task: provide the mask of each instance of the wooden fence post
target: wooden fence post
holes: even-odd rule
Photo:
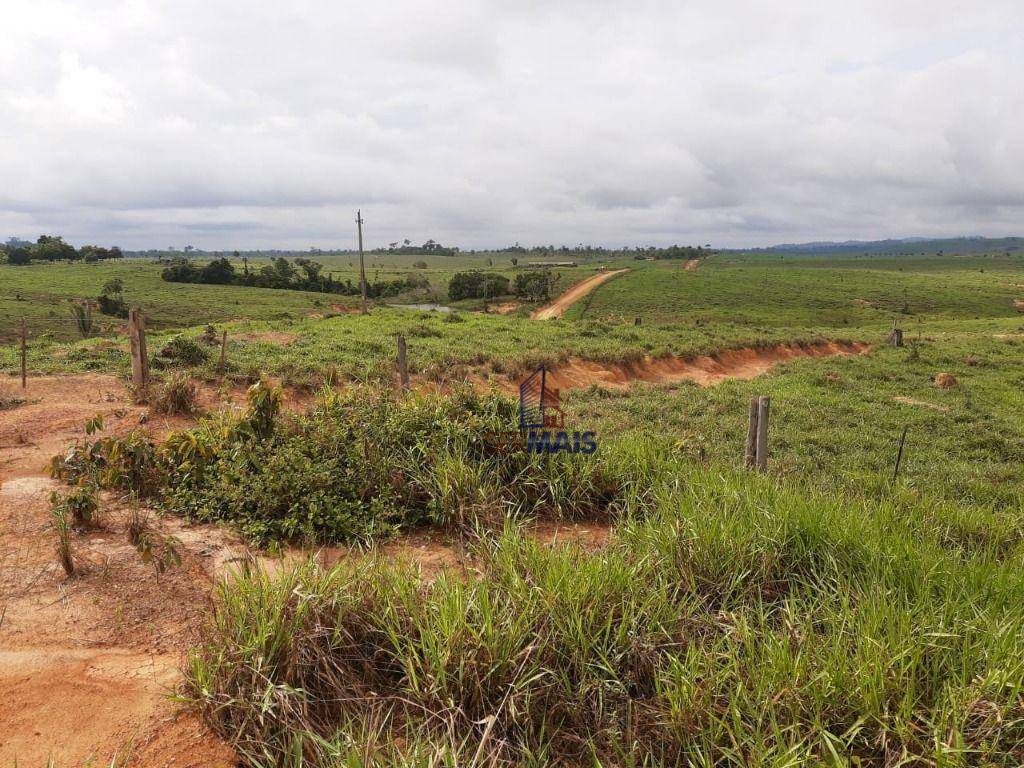
[[[144,320],[139,309],[134,308],[129,311],[129,330],[132,361],[132,382],[137,394],[142,395],[149,384],[149,369],[146,345]]]
[[[227,339],[227,332],[225,329],[222,334],[221,351],[219,366],[220,371],[223,372],[226,370],[226,361]]]
[[[21,372],[21,384],[23,390],[27,387],[27,339],[26,320],[22,318],[20,331],[20,350]]]
[[[898,326],[895,319],[893,329],[887,341],[891,346],[898,347],[903,347],[903,331]]]
[[[745,466],[752,469],[755,465],[758,416],[758,397],[751,397],[749,404],[749,417],[744,459]]]
[[[764,471],[767,469],[768,454],[768,433],[770,406],[770,398],[763,396],[758,398],[758,416],[756,446],[756,465],[759,470]]]
[[[397,334],[397,364],[401,388],[403,391],[409,389],[409,379],[407,355],[407,347],[405,338],[403,334]]]

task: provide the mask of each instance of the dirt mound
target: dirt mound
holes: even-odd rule
[[[560,317],[576,302],[594,290],[600,285],[615,276],[628,271],[628,269],[620,269],[607,272],[599,273],[576,284],[552,302],[538,309],[531,313],[531,318],[541,320]]]
[[[685,270],[689,271],[697,269],[700,265],[702,261],[698,258],[686,260],[685,266]]]
[[[729,379],[752,379],[766,372],[779,363],[798,358],[861,354],[871,348],[867,344],[854,342],[784,343],[764,348],[745,348],[721,351],[712,355],[689,358],[670,356],[653,358],[647,357],[628,363],[605,363],[576,358],[548,368],[547,376],[549,384],[560,389],[574,389],[597,385],[612,388],[625,388],[636,382],[661,383],[692,381],[701,386],[710,386]],[[510,391],[517,388],[517,382],[508,382],[503,386]]]
[[[941,389],[950,389],[956,386],[958,382],[956,378],[951,374],[946,372],[942,372],[935,376],[934,382],[935,386]]]

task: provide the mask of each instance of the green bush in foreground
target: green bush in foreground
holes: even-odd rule
[[[279,414],[281,392],[260,383],[249,389],[249,409],[240,416],[219,416],[203,420],[196,428],[173,434],[158,448],[136,435],[105,439],[73,449],[66,458],[55,461],[56,477],[139,492],[154,497],[165,510],[198,521],[232,523],[256,544],[284,541],[343,542],[364,541],[421,523],[467,524],[480,519],[543,513],[567,517],[606,514],[612,502],[627,502],[638,485],[620,455],[581,463],[570,456],[545,457],[499,450],[487,433],[512,430],[519,415],[513,402],[499,395],[480,396],[468,389],[451,396],[412,394],[396,399],[363,386],[324,394],[307,414]]]
[[[692,473],[661,493],[658,512],[624,522],[606,550],[594,553],[573,546],[550,549],[511,529],[477,547],[478,570],[423,581],[414,570],[380,561],[323,571],[311,565],[274,580],[257,571],[223,584],[209,634],[188,663],[189,694],[217,730],[234,741],[250,765],[808,765],[1019,765],[1024,757],[1024,547],[998,539],[998,520],[989,539],[950,534],[964,523],[945,511],[901,501],[878,505],[838,501],[757,478]],[[983,514],[971,527],[985,529]]]

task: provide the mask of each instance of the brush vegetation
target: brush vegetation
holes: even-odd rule
[[[597,555],[575,546],[545,547],[512,526],[471,546],[474,568],[425,581],[414,569],[379,560],[324,571],[313,564],[276,580],[253,570],[222,586],[212,624],[188,664],[189,694],[217,730],[234,742],[251,765],[716,765],[1019,765],[1024,758],[1024,549],[1019,531],[998,517],[924,504],[898,492],[883,505],[827,496],[795,484],[667,466],[657,452],[645,452],[656,498],[626,509],[613,541]]]

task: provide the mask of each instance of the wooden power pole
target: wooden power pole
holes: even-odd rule
[[[366,315],[367,309],[367,294],[365,276],[362,227],[363,221],[361,215],[361,210],[357,210],[358,243],[360,266],[360,282],[362,302],[362,313]]]

